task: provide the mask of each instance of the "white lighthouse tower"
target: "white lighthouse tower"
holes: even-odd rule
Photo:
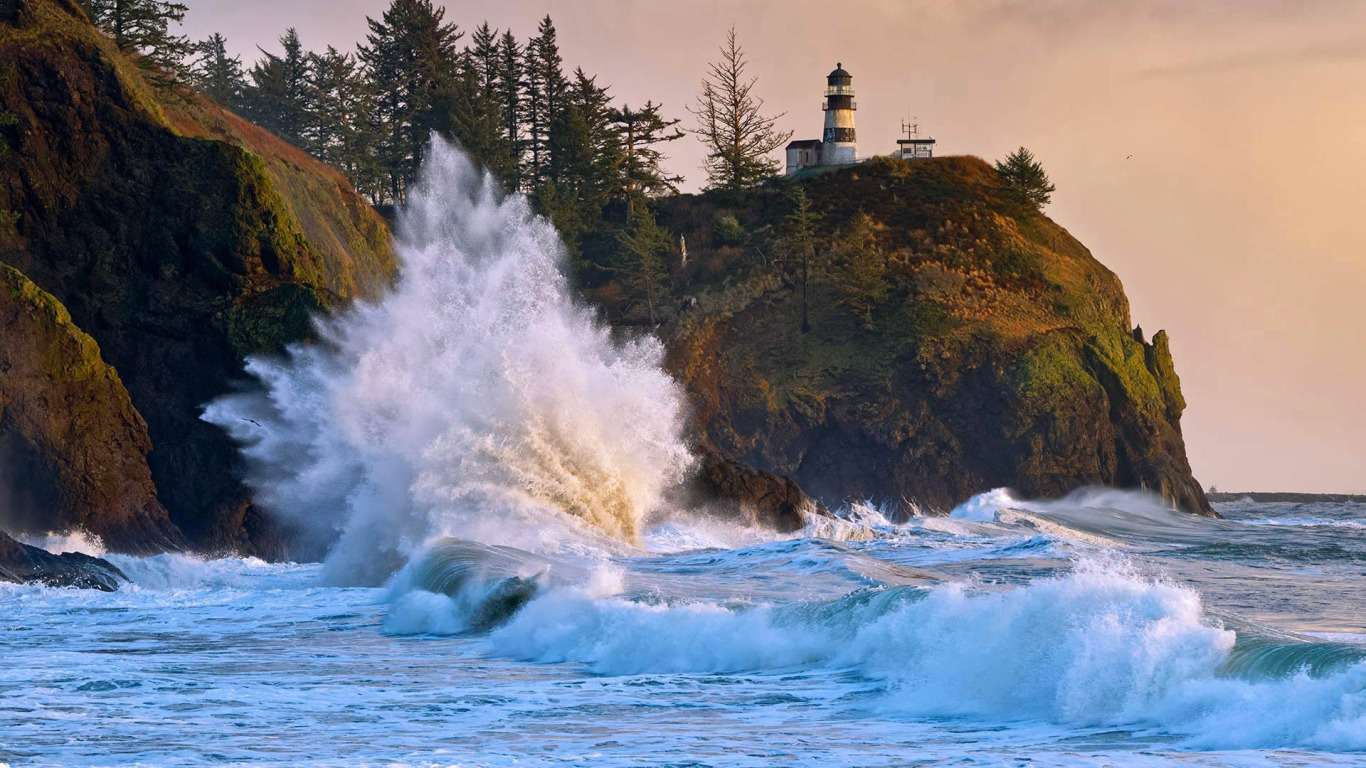
[[[857,162],[857,148],[854,117],[856,106],[850,73],[844,70],[841,63],[837,63],[837,68],[829,74],[823,109],[825,113],[825,122],[822,151],[822,164],[827,165],[853,164]]]

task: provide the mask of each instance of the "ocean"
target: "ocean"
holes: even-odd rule
[[[145,559],[108,555],[133,581],[115,593],[0,585],[0,762],[15,766],[181,765],[342,766],[846,766],[1345,765],[1366,763],[1366,509],[1350,504],[1221,504],[1225,521],[1180,513],[1143,494],[1083,489],[1060,501],[1026,502],[1001,489],[983,493],[948,514],[892,521],[875,505],[852,503],[788,536],[747,527],[679,502],[675,491],[696,467],[686,435],[687,398],[663,368],[663,345],[646,334],[625,340],[602,325],[567,286],[558,234],[519,197],[505,197],[456,150],[439,142],[396,228],[402,274],[387,297],[318,320],[318,342],[247,364],[256,384],[207,405],[204,416],[238,441],[255,501],[326,559],[297,564],[170,554]],[[37,542],[52,550],[102,551],[77,534]]]
[[[165,555],[149,559],[109,556],[134,582],[116,594],[17,585],[0,587],[0,760],[13,766],[178,765],[435,766],[831,766],[1356,765],[1366,762],[1366,589],[1366,508],[1348,504],[1222,504],[1223,521],[1170,512],[1143,496],[1098,490],[1041,505],[988,493],[948,517],[924,517],[893,526],[868,507],[846,509],[847,520],[782,538],[706,520],[670,521],[646,531],[638,553],[537,556],[443,541],[385,588],[322,587],[323,566]],[[499,605],[487,626],[474,626],[508,580],[538,584],[518,609]],[[451,562],[491,563],[429,591]],[[59,539],[52,549],[91,547]]]

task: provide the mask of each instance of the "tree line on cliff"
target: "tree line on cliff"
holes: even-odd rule
[[[261,58],[247,68],[219,33],[195,44],[171,31],[186,15],[186,5],[170,0],[83,0],[87,13],[171,95],[186,85],[344,172],[357,190],[377,205],[401,205],[419,172],[431,134],[455,140],[507,190],[524,192],[538,211],[553,221],[575,259],[576,271],[590,282],[618,280],[644,308],[649,323],[656,321],[656,304],[683,254],[673,235],[658,225],[645,200],[677,191],[684,178],[665,169],[665,146],[686,133],[653,99],[638,107],[617,103],[609,88],[580,68],[566,72],[552,18],[546,16],[528,40],[484,22],[467,34],[429,0],[393,0],[379,18],[367,18],[369,32],[353,53],[329,46],[321,53],[306,50],[293,27],[279,37],[279,51],[261,49]],[[771,154],[790,139],[756,93],[745,53],[732,28],[704,77],[696,102],[686,108],[696,120],[691,130],[707,147],[705,166],[710,188],[738,192],[760,183],[782,170]],[[833,282],[841,299],[871,330],[873,306],[885,295],[876,221],[862,215],[825,238],[817,236],[819,219],[798,187],[772,246],[774,264],[802,294],[802,332],[811,328],[806,309],[812,280]],[[1053,187],[1035,158],[1024,148],[996,165],[1005,188],[1021,205],[1036,209],[1048,202]],[[606,246],[582,248],[584,236],[606,234]]]
[[[466,33],[429,0],[394,0],[378,18],[367,18],[369,34],[353,51],[307,51],[293,27],[280,36],[278,51],[261,49],[261,58],[249,66],[231,54],[221,33],[195,43],[171,30],[185,19],[186,5],[168,0],[82,0],[87,13],[122,49],[136,56],[153,80],[171,91],[187,85],[343,171],[356,189],[377,205],[402,204],[419,171],[430,135],[436,133],[455,140],[507,190],[524,192],[557,226],[571,247],[583,231],[630,224],[641,200],[676,191],[683,178],[666,170],[664,147],[686,134],[658,102],[619,103],[595,75],[564,65],[553,20],[547,15],[528,40],[484,23]],[[719,62],[711,67],[696,105],[688,108],[698,118],[694,132],[709,146],[707,169],[712,186],[739,189],[754,185],[778,169],[769,154],[790,137],[773,126],[778,116],[766,116],[745,72],[745,56],[731,31]]]

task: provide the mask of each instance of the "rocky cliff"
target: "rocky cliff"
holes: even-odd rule
[[[714,193],[658,202],[658,220],[685,243],[689,254],[668,286],[660,332],[668,342],[670,368],[689,388],[699,442],[722,457],[791,479],[828,506],[867,498],[901,510],[946,511],[978,492],[1003,485],[1032,496],[1056,496],[1087,484],[1150,489],[1190,512],[1214,514],[1187,461],[1179,420],[1185,405],[1165,333],[1147,339],[1132,323],[1120,280],[1062,228],[1035,210],[1020,207],[1003,194],[994,168],[976,158],[958,157],[913,162],[885,159],[797,181],[782,180],[741,196]],[[846,265],[831,246],[861,213],[869,216],[880,293],[870,313],[856,311],[840,286]],[[820,248],[808,281],[811,332],[802,333],[801,282],[782,239],[792,185],[802,184],[820,218]],[[611,282],[587,291],[620,326],[640,326],[646,309],[624,286]]]
[[[145,418],[152,446],[148,458],[153,481],[171,519],[195,547],[278,555],[284,541],[268,520],[258,514],[236,476],[236,451],[222,431],[199,420],[200,406],[231,388],[246,355],[277,350],[311,332],[309,314],[358,296],[374,295],[395,271],[386,225],[334,171],[192,94],[154,94],[125,59],[91,27],[72,0],[0,0],[0,141],[0,261],[15,267],[66,307],[75,324],[97,342],[105,360],[117,370],[137,411]]]
[[[0,264],[0,453],[8,470],[0,478],[0,528],[33,533],[79,527],[96,534],[113,550],[152,553],[182,547],[184,542],[158,499],[146,458],[151,446],[145,423],[132,404],[117,372],[102,360],[97,343],[73,324],[64,306],[12,268]]]
[[[1185,406],[1165,333],[1149,339],[1133,324],[1120,281],[1059,225],[1003,196],[995,170],[973,157],[911,162],[884,160],[799,180],[780,180],[748,193],[675,197],[654,204],[660,223],[680,239],[662,295],[653,296],[672,371],[688,388],[703,466],[698,493],[736,500],[754,520],[789,529],[800,526],[808,492],[826,505],[867,498],[903,510],[945,511],[978,491],[1005,485],[1029,495],[1059,495],[1088,484],[1149,488],[1190,512],[1212,513],[1186,459],[1179,419]],[[25,362],[3,381],[7,418],[0,426],[0,472],[25,471],[39,496],[86,488],[49,520],[104,531],[117,549],[160,548],[184,540],[201,549],[275,556],[288,552],[289,535],[256,510],[238,478],[237,452],[222,431],[199,420],[200,408],[241,378],[243,358],[308,336],[312,313],[378,293],[396,269],[384,223],[336,173],[260,129],[189,93],[157,94],[89,23],[72,0],[0,0],[0,261],[24,298],[0,342],[0,354]],[[580,245],[585,261],[610,267],[585,273],[587,296],[627,333],[641,330],[647,312],[637,293],[614,280],[612,233],[589,233]],[[792,185],[802,184],[820,217],[820,249],[806,290],[812,329],[802,332],[802,290],[782,238]],[[850,301],[847,257],[830,248],[863,214],[875,256],[857,278],[877,287],[871,306]],[[61,360],[32,352],[54,338],[67,338]],[[94,430],[74,437],[49,428],[67,418]],[[45,402],[18,396],[39,388],[59,394]],[[50,299],[51,320],[31,314]],[[85,439],[102,435],[103,454]]]

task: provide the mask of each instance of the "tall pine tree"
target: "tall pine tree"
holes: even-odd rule
[[[240,57],[229,56],[226,47],[226,39],[220,34],[215,34],[194,46],[197,56],[190,70],[189,81],[196,90],[225,108],[233,110],[241,110],[246,83]]]
[[[780,261],[782,267],[801,288],[801,332],[806,335],[811,329],[809,307],[809,285],[813,278],[817,277],[823,260],[822,244],[817,231],[822,217],[812,208],[810,199],[801,185],[789,193],[792,208],[785,220],[782,244],[785,254]]]
[[[530,166],[528,170],[528,183],[534,190],[546,181],[555,182],[555,167],[552,160],[551,127],[558,116],[568,84],[563,72],[563,62],[558,48],[557,35],[552,19],[548,15],[540,22],[537,35],[528,42],[525,55],[525,81],[527,136],[530,154]]]
[[[496,97],[500,107],[503,136],[510,154],[513,171],[509,186],[513,190],[521,188],[521,171],[525,150],[525,141],[521,130],[524,108],[522,99],[524,84],[523,48],[509,29],[503,35],[498,46],[498,64],[494,85]]]
[[[250,71],[251,82],[244,99],[247,110],[252,120],[293,145],[306,148],[311,114],[309,101],[310,95],[311,63],[309,55],[305,52],[294,28],[289,28],[279,41],[283,49],[283,56],[260,49],[264,57]]]
[[[498,31],[491,29],[486,20],[472,33],[470,46],[467,50],[473,67],[481,96],[490,101],[496,100],[496,88],[500,63],[500,57]]]
[[[733,28],[728,33],[726,43],[720,47],[721,59],[710,65],[708,77],[703,80],[703,89],[691,111],[697,118],[698,127],[693,129],[707,148],[706,168],[711,187],[732,190],[743,189],[757,184],[778,171],[780,164],[768,155],[788,141],[793,133],[776,130],[775,123],[785,113],[770,117],[762,113],[764,101],[752,93],[757,80],[744,75],[748,63]]]
[[[159,86],[169,86],[183,79],[186,73],[186,60],[192,52],[192,46],[185,36],[171,33],[171,24],[182,24],[187,8],[186,4],[164,0],[82,0],[82,5],[93,23],[111,36],[117,46],[126,53],[137,54],[139,63],[146,73],[150,81]]]
[[[661,116],[661,105],[648,100],[641,109],[633,109],[628,105],[610,111],[610,115],[619,145],[620,161],[617,193],[627,201],[628,214],[633,211],[637,200],[646,197],[677,192],[677,185],[683,182],[683,177],[667,174],[662,165],[667,158],[658,147],[662,144],[682,138],[685,134],[677,126],[679,119],[667,120]]]
[[[308,90],[308,105],[310,113],[306,135],[307,148],[318,158],[344,172],[358,191],[375,198],[383,186],[379,181],[373,158],[376,127],[370,117],[372,97],[363,74],[354,56],[328,46],[324,54],[309,54],[311,77]]]
[[[612,192],[619,166],[619,150],[611,108],[611,98],[606,88],[597,85],[596,79],[577,68],[563,96],[556,116],[552,122],[548,145],[550,149],[550,177],[555,183],[572,190],[588,209],[600,210]]]
[[[458,74],[457,43],[463,34],[454,23],[444,23],[445,8],[435,8],[430,0],[394,0],[379,20],[367,18],[370,31],[365,45],[359,47],[359,56],[375,94],[374,112],[383,129],[376,148],[378,165],[389,180],[389,201],[402,202],[421,165],[432,131],[439,126],[437,95]]]
[[[507,190],[514,188],[517,180],[516,160],[507,140],[503,137],[501,107],[486,79],[484,63],[471,47],[460,54],[455,72],[442,85],[437,94],[435,104],[436,111],[435,130],[445,137],[455,139],[475,162],[489,170]]]

